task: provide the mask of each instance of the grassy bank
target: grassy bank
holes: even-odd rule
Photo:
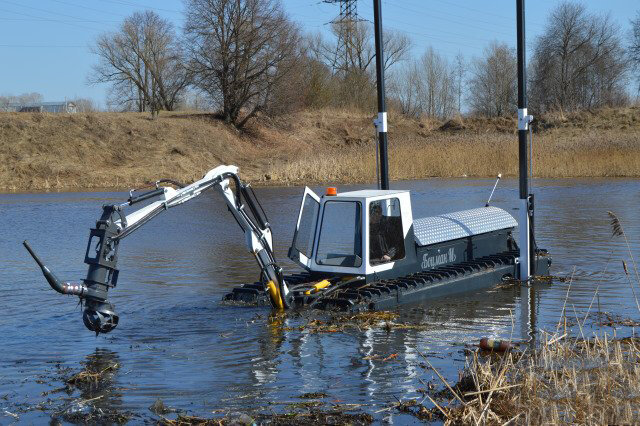
[[[338,110],[302,111],[273,121],[261,118],[244,133],[239,133],[209,114],[164,113],[154,122],[146,114],[128,113],[103,113],[64,115],[29,113],[0,113],[0,190],[17,190],[133,187],[164,177],[187,181],[198,178],[207,170],[220,164],[235,164],[240,167],[243,178],[254,183],[273,184],[372,182],[375,178],[375,155],[371,114]],[[392,114],[389,125],[391,179],[416,179],[430,177],[489,177],[501,172],[506,176],[517,176],[517,141],[515,120],[471,118],[446,122],[409,119]],[[541,177],[640,177],[640,108],[627,108],[540,117],[535,126],[534,141],[534,174]]]

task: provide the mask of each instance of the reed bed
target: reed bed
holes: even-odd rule
[[[545,334],[544,339],[532,353],[510,353],[500,356],[481,356],[477,351],[469,356],[465,378],[451,390],[457,394],[456,402],[449,406],[442,404],[430,412],[445,420],[445,424],[479,424],[502,425],[508,423],[529,424],[631,424],[640,422],[640,341],[634,338],[614,340],[606,333],[586,339],[575,337],[571,338],[565,334]]]
[[[197,179],[207,170],[220,164],[237,164],[246,180],[263,185],[279,185],[321,183],[358,183],[375,181],[375,149],[373,115],[359,111],[327,109],[301,112],[274,120],[260,118],[242,134],[221,122],[213,114],[193,113],[163,113],[155,122],[142,113],[101,113],[66,115],[35,113],[0,113],[0,190],[53,190],[83,188],[123,188],[138,187],[163,177],[186,181]],[[517,141],[515,120],[504,118],[459,118],[447,121],[410,119],[393,113],[389,125],[390,174],[393,180],[418,179],[433,177],[468,177],[517,176]],[[547,114],[534,123],[534,174],[539,177],[640,177],[640,108],[623,108],[602,110],[580,114]]]
[[[428,408],[416,401],[400,402],[395,406],[401,411],[410,413],[421,419],[428,420],[441,419],[446,424],[506,425],[511,424],[640,424],[640,339],[634,335],[621,338],[617,337],[615,327],[610,330],[603,328],[587,337],[584,331],[593,303],[584,316],[566,308],[572,281],[568,283],[565,301],[556,329],[549,332],[542,331],[537,341],[517,350],[511,350],[504,353],[483,352],[478,349],[468,352],[465,369],[459,382],[452,386],[429,364],[443,383],[445,389],[434,394],[427,393],[423,401],[429,400],[434,408]],[[631,268],[623,260],[623,270],[635,298],[635,287],[640,285],[640,276],[621,221],[613,212],[607,212],[611,221],[612,237],[624,239]],[[621,321],[621,325],[635,326],[635,321]],[[570,321],[574,324],[573,330],[567,327]],[[599,285],[594,292],[594,300],[597,295]]]

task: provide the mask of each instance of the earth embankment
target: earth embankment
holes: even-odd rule
[[[0,113],[0,190],[11,191],[138,187],[161,178],[170,178],[187,182],[201,177],[204,172],[220,164],[234,164],[240,167],[243,179],[257,184],[346,183],[375,181],[375,150],[373,114],[332,109],[299,112],[276,120],[259,119],[243,132],[238,132],[211,114],[199,113],[163,113],[154,121],[147,114],[129,113],[98,113],[59,115],[38,113]],[[431,177],[461,177],[518,176],[516,121],[508,118],[459,118],[448,121],[410,119],[390,113],[389,142],[391,179],[417,179]],[[534,122],[534,175],[538,177],[640,177],[640,107],[567,114],[548,114]]]

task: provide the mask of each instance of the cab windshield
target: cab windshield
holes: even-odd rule
[[[351,201],[329,201],[325,203],[316,258],[316,264],[321,265],[348,267],[358,267],[362,265],[361,226],[362,222],[361,215],[361,206],[359,202]]]

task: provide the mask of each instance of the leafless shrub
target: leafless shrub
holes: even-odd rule
[[[7,94],[0,96],[0,108],[6,107],[12,104],[23,104],[38,103],[43,101],[43,95],[39,93],[35,92],[29,93],[24,93],[20,95],[13,95]]]
[[[212,109],[211,103],[207,96],[199,91],[192,88],[186,90],[184,94],[181,97],[180,103],[177,107],[177,110],[190,111],[207,111]]]
[[[93,99],[87,98],[76,98],[71,101],[76,105],[76,111],[80,113],[90,113],[99,111],[100,109],[96,104]]]

